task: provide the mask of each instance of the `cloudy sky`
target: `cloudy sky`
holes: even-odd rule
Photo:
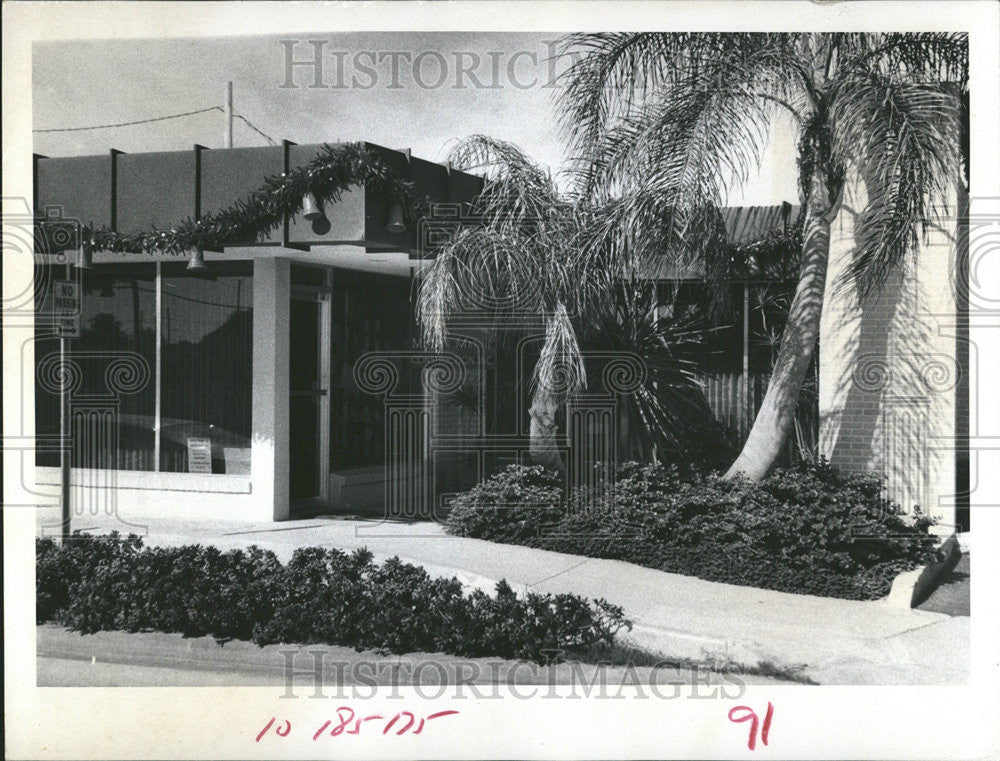
[[[478,132],[514,142],[557,174],[566,157],[554,110],[559,76],[567,64],[552,57],[555,34],[441,33],[316,33],[258,37],[81,41],[36,43],[33,50],[33,125],[36,130],[85,127],[141,120],[223,106],[226,81],[234,82],[234,110],[272,139],[308,143],[343,140],[365,140],[394,148],[410,147],[417,156],[442,162],[457,139]],[[127,152],[186,149],[197,143],[213,148],[223,147],[224,119],[221,109],[175,119],[107,129],[35,133],[35,152],[51,156],[95,154],[114,148]],[[780,132],[763,172],[734,202],[765,204],[796,200],[788,138]],[[267,140],[238,118],[233,129],[235,146],[267,145]]]

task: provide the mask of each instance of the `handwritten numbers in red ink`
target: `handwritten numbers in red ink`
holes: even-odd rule
[[[747,745],[749,750],[755,750],[758,733],[758,729],[760,729],[759,735],[762,743],[768,746],[769,732],[774,711],[772,703],[768,702],[765,717],[761,725],[757,713],[747,706],[736,706],[729,711],[728,717],[731,722],[736,723],[751,722]]]
[[[460,712],[457,710],[445,710],[429,715],[427,718],[428,721],[434,719],[450,715],[456,715]]]
[[[285,720],[275,728],[275,733],[280,737],[286,737],[291,731],[291,723],[287,720]],[[271,728],[275,723],[275,717],[271,717],[270,719],[256,737],[256,742],[259,743],[264,736]]]
[[[401,711],[394,716],[386,725],[383,729],[382,734],[387,734],[400,719],[404,716],[408,717],[407,722],[400,728],[396,732],[397,735],[402,735],[412,728],[417,719],[410,711]],[[419,721],[417,727],[411,734],[420,734],[424,728],[425,722],[438,718],[459,713],[457,710],[447,710],[434,713]]]
[[[373,714],[360,717],[356,715],[354,710],[347,706],[340,706],[336,712],[336,720],[328,719],[313,733],[312,740],[317,741],[323,734],[334,738],[343,735],[361,735],[363,723],[371,721],[383,720],[387,718],[380,714]],[[392,729],[396,735],[410,734],[415,735],[421,734],[427,722],[446,716],[458,714],[457,710],[440,711],[421,718],[409,711],[404,710],[397,713],[384,724],[381,734],[386,736]],[[256,742],[260,742],[273,729],[273,734],[283,738],[290,734],[292,727],[290,720],[282,720],[279,724],[272,716],[256,736]]]

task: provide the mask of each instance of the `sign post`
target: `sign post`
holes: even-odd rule
[[[66,280],[58,280],[53,282],[53,311],[55,319],[55,332],[59,336],[61,377],[60,388],[60,477],[61,516],[60,541],[64,546],[67,542],[71,534],[70,493],[72,442],[68,385],[71,375],[66,369],[68,340],[79,336],[80,290],[79,282],[69,280],[69,265],[66,264]]]

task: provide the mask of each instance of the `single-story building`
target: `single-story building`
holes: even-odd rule
[[[378,386],[387,367],[370,367],[369,377],[355,377],[355,363],[363,354],[413,352],[412,280],[415,269],[434,247],[435,229],[405,219],[400,207],[373,182],[346,188],[325,205],[313,195],[298,215],[284,215],[260,238],[184,252],[103,249],[97,239],[80,259],[86,242],[52,233],[63,221],[87,231],[174,231],[180,222],[211,218],[222,210],[237,211],[252,194],[275,195],[275,182],[305,168],[345,172],[355,153],[319,162],[327,146],[285,144],[271,147],[126,154],[35,159],[35,209],[46,218],[36,235],[36,434],[41,442],[59,439],[59,319],[53,312],[56,280],[78,283],[79,308],[67,347],[67,362],[72,366],[69,405],[73,436],[73,498],[79,510],[116,510],[129,515],[168,510],[175,515],[282,520],[333,504],[349,510],[353,493],[381,499],[385,465],[386,408],[399,401],[420,411],[418,400],[404,398],[408,378],[401,378],[390,400]],[[412,186],[413,197],[433,203],[445,221],[481,190],[481,178],[393,150],[365,143],[362,152]],[[35,478],[40,485],[58,483],[59,450],[57,445],[38,447]]]
[[[285,142],[281,146],[51,158],[35,156],[36,306],[36,482],[40,487],[59,483],[60,378],[69,377],[66,415],[72,431],[72,497],[77,513],[114,510],[125,520],[165,511],[176,516],[281,520],[327,511],[417,517],[413,504],[439,501],[505,462],[524,459],[528,441],[518,428],[488,434],[484,426],[454,427],[441,396],[461,394],[456,356],[435,356],[419,349],[413,311],[414,277],[483,186],[480,177],[368,143],[357,152]],[[968,349],[962,346],[961,278],[949,277],[962,250],[958,226],[936,228],[919,272],[901,273],[877,302],[860,307],[830,290],[818,360],[818,388],[804,418],[815,452],[849,468],[876,470],[888,476],[891,494],[910,512],[918,505],[952,527],[968,493],[967,461],[955,455],[967,425]],[[760,340],[762,310],[753,309],[794,279],[765,245],[759,261],[744,260],[731,280],[735,319],[725,335],[728,354],[703,372],[706,401],[717,418],[743,439],[762,397],[767,373],[767,342]],[[748,247],[788,231],[799,210],[789,205],[725,210],[731,242]],[[849,203],[837,222],[831,252],[831,279],[843,269],[853,248]],[[701,272],[650,272],[676,293],[696,294]],[[386,173],[408,183],[410,199],[435,212],[415,218],[392,193]],[[58,280],[74,282],[80,298],[63,303],[76,312],[60,313]],[[359,169],[361,153],[377,164]],[[52,230],[79,230],[60,239]],[[59,334],[68,335],[61,359]],[[937,282],[955,284],[946,295]],[[316,193],[301,191],[315,180]]]

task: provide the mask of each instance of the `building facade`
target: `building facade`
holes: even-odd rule
[[[59,484],[61,417],[72,433],[72,501],[78,514],[115,511],[125,522],[156,514],[193,518],[275,521],[326,512],[413,518],[506,463],[525,460],[527,399],[506,387],[528,388],[530,362],[519,354],[509,363],[478,351],[474,328],[466,337],[472,359],[451,353],[433,355],[420,350],[414,316],[414,278],[483,186],[480,177],[367,143],[364,148],[436,211],[408,223],[378,183],[356,185],[323,204],[312,198],[258,236],[193,251],[89,250],[89,268],[81,244],[39,236],[36,272],[36,484],[43,489]],[[909,514],[921,509],[954,528],[968,499],[967,421],[971,350],[963,339],[960,215],[932,227],[915,265],[897,274],[874,302],[860,305],[836,285],[855,248],[852,222],[865,200],[856,187],[836,220],[816,377],[789,450],[810,451],[848,469],[876,471],[886,476],[889,493]],[[236,209],[249,197],[280,197],[281,179],[316,160],[325,147],[287,144],[272,147],[190,151],[35,159],[35,212],[91,231],[173,231],[181,220],[198,220]],[[764,246],[731,279],[733,318],[701,378],[707,407],[742,442],[763,395],[769,370],[767,299],[780,298],[794,280],[777,251]],[[729,240],[737,247],[787,235],[799,212],[789,205],[725,210]],[[594,393],[567,414],[566,446],[574,447],[573,421],[584,420],[587,441],[616,406],[612,395]],[[648,274],[673,294],[695,293],[704,273],[666,269]],[[58,281],[75,283],[79,296],[75,316],[58,316]],[[463,397],[470,385],[477,390],[471,406]],[[606,456],[601,442],[591,455]]]
[[[358,359],[413,355],[412,279],[434,245],[436,230],[410,222],[375,188],[355,185],[332,202],[303,208],[299,215],[289,215],[259,240],[238,241],[198,252],[193,263],[187,253],[88,251],[91,266],[81,268],[81,246],[36,233],[35,429],[41,443],[36,453],[36,483],[43,488],[59,483],[59,416],[68,415],[72,437],[72,499],[76,512],[115,511],[124,519],[162,513],[191,518],[282,520],[334,506],[348,512],[381,501],[385,480],[386,392],[378,386],[393,361],[375,362],[368,377],[356,375]],[[158,153],[35,159],[35,209],[49,218],[93,231],[171,230],[181,220],[197,220],[238,206],[245,198],[314,160],[324,146],[286,144],[274,147]],[[481,190],[481,178],[368,143],[363,148],[410,186],[415,197],[436,205],[445,221]],[[56,283],[74,282],[80,296],[70,338],[60,347]],[[393,391],[403,394],[409,378],[398,376]],[[66,377],[67,405],[63,414],[60,397]],[[409,399],[419,416],[426,413],[416,399]]]

